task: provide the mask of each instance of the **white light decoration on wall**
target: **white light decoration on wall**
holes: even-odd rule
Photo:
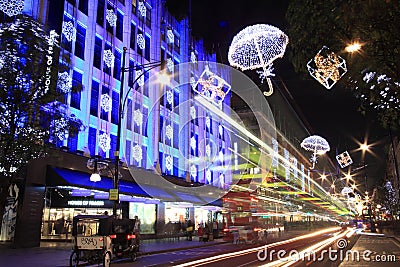
[[[168,29],[167,32],[167,37],[168,43],[173,44],[174,42],[174,34],[172,30],[170,29]]]
[[[195,150],[197,146],[196,144],[196,140],[194,136],[192,136],[190,140],[190,145],[193,150]]]
[[[10,17],[13,16],[20,14],[21,14],[24,8],[24,0],[1,0],[0,3],[0,10]]]
[[[105,152],[109,150],[110,150],[111,146],[111,140],[109,135],[105,133],[98,135],[98,139],[99,147]]]
[[[169,171],[171,171],[173,166],[173,159],[169,154],[165,159],[166,162],[165,163],[166,169]]]
[[[225,176],[222,172],[219,177],[219,184],[221,188],[224,188],[225,184]]]
[[[267,97],[273,93],[272,83],[268,77],[272,75],[272,65],[274,60],[278,58],[282,58],[285,52],[289,40],[286,34],[276,27],[265,24],[257,24],[255,25],[249,26],[240,31],[233,39],[229,48],[228,55],[228,60],[231,66],[233,66],[242,70],[250,70],[262,68],[262,75],[259,76],[263,79],[267,78],[270,91],[264,93]]]
[[[106,50],[105,50],[103,55],[103,59],[105,63],[108,66],[106,67],[110,67],[114,65],[114,63],[115,57],[110,49]]]
[[[136,70],[135,73],[135,79],[137,79],[137,83],[139,86],[143,86],[144,84],[144,75],[141,74],[143,74],[143,70]]]
[[[210,144],[207,144],[205,150],[207,157],[209,157],[210,159],[211,155],[211,149]]]
[[[195,89],[196,85],[197,85],[196,80],[193,76],[190,78],[190,82],[192,89]]]
[[[5,61],[5,56],[4,55],[0,55],[0,69],[2,69],[4,65]]]
[[[102,94],[100,100],[100,105],[102,109],[106,112],[110,112],[112,109],[112,101],[111,97],[107,94]]]
[[[61,118],[54,121],[55,133],[57,137],[60,141],[62,141],[67,138],[68,133],[66,129],[68,125],[66,120],[63,118]]]
[[[58,88],[63,92],[65,93],[69,93],[71,91],[72,85],[72,78],[69,74],[69,73],[65,71],[65,72],[60,73],[58,74],[57,87]]]
[[[273,137],[271,141],[273,150],[272,161],[272,167],[277,168],[279,163],[278,156],[279,158],[279,146],[278,141],[274,138]]]
[[[316,54],[314,58],[310,60],[307,64],[307,68],[311,76],[318,81],[328,89],[331,89],[334,84],[347,72],[346,62],[343,58],[330,51],[328,47],[325,46]]]
[[[298,162],[297,158],[293,157],[292,158],[292,165],[293,175],[296,180],[298,177],[298,170],[297,168]]]
[[[143,116],[142,112],[138,109],[136,110],[134,110],[133,119],[135,123],[137,126],[141,126],[143,122]]]
[[[173,96],[174,98],[173,92],[172,90],[168,90],[166,93],[166,99],[168,104],[172,105],[173,101]]]
[[[219,160],[222,164],[224,160],[224,155],[222,150],[220,150],[218,156],[219,156]]]
[[[167,58],[166,62],[166,66],[168,70],[168,71],[172,73],[174,70],[174,63],[172,59],[171,58]]]
[[[166,128],[165,133],[166,131],[166,137],[170,140],[172,139],[173,135],[173,129],[171,125],[167,125]]]
[[[302,191],[305,192],[305,172],[304,174],[305,169],[303,164],[300,165],[301,175],[301,179]]]
[[[191,106],[190,109],[190,114],[192,119],[195,119],[196,117],[196,108],[193,106]]]
[[[139,47],[139,48],[143,50],[144,48],[145,50],[145,40],[143,34],[139,33],[138,35],[137,33],[137,44]]]
[[[207,65],[197,81],[193,90],[210,101],[214,103],[221,104],[225,97],[231,89],[231,85],[230,85],[222,78],[210,71],[209,67]]]
[[[285,147],[284,149],[284,153],[285,165],[284,163],[285,171],[285,176],[286,180],[290,180],[290,156],[289,152]]]
[[[338,162],[341,168],[344,168],[352,164],[353,163],[352,159],[347,151],[344,152],[338,155],[336,155],[337,162]]]
[[[210,169],[207,169],[206,174],[206,180],[208,183],[209,185],[211,182],[211,173]]]
[[[325,153],[330,150],[330,147],[327,141],[323,138],[317,135],[313,135],[304,139],[300,145],[301,145],[301,147],[309,151],[313,151],[313,154],[310,161],[313,163],[311,169],[313,169],[317,160],[317,156]]]
[[[193,178],[197,178],[197,169],[195,165],[191,165],[190,170],[190,174]]]
[[[63,33],[65,37],[69,42],[77,40],[76,39],[76,30],[72,22],[73,21],[64,22],[64,23],[62,27],[62,33]]]
[[[117,17],[113,10],[109,9],[107,9],[106,14],[106,19],[111,27],[115,27],[116,25]]]
[[[138,8],[139,12],[142,17],[146,17],[146,7],[143,1],[139,1]]]
[[[134,157],[135,161],[140,162],[142,159],[142,150],[141,145],[140,147],[137,143],[133,148],[133,159]]]
[[[218,129],[220,137],[222,137],[223,133],[223,126],[221,125],[219,125]]]
[[[193,50],[191,53],[190,59],[192,63],[196,63],[197,62],[197,58],[195,53]]]
[[[208,115],[206,118],[206,123],[205,123],[207,128],[210,129],[211,123],[210,117]]]

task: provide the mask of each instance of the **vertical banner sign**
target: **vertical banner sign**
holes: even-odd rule
[[[19,198],[19,189],[17,185],[12,183],[9,187],[4,212],[2,218],[1,230],[0,235],[0,241],[8,241],[13,240],[15,233],[15,229],[17,214],[18,202]]]
[[[46,61],[47,66],[46,70],[45,79],[45,89],[44,93],[47,93],[50,87],[51,79],[51,67],[53,63],[54,45],[56,44],[58,36],[60,36],[53,30],[51,30],[50,33],[49,41],[48,43],[49,45],[46,56],[47,60]]]

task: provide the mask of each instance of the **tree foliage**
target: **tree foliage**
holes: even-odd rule
[[[72,135],[77,134],[82,127],[82,122],[69,112],[67,107],[64,103],[65,93],[57,89],[58,72],[66,66],[59,66],[59,54],[58,35],[53,32],[47,33],[42,25],[29,17],[22,15],[0,24],[0,152],[0,174],[5,177],[11,178],[13,174],[24,167],[29,160],[44,155],[49,144],[56,143],[56,139],[65,138],[68,134]]]
[[[347,60],[348,73],[338,82],[343,86],[351,90],[360,101],[360,111],[364,113],[371,108],[376,110],[379,118],[384,126],[389,125],[399,128],[400,124],[400,99],[399,95],[400,87],[400,41],[398,37],[400,33],[400,3],[396,0],[296,0],[291,0],[287,9],[286,18],[289,25],[287,31],[290,40],[288,48],[288,56],[297,72],[308,75],[306,64],[324,45]],[[355,41],[362,43],[362,51],[352,54],[345,52],[346,45]]]

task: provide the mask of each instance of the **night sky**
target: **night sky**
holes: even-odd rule
[[[388,133],[378,122],[375,114],[371,112],[364,116],[358,111],[359,102],[348,89],[343,89],[338,83],[328,90],[311,76],[300,75],[295,73],[291,64],[285,56],[281,59],[277,59],[274,63],[274,73],[282,79],[288,88],[299,108],[313,128],[312,134],[316,134],[325,138],[330,143],[331,151],[327,154],[335,162],[336,149],[339,153],[348,150],[354,161],[353,168],[365,163],[369,166],[365,169],[368,179],[368,186],[375,184],[381,185],[381,181],[385,176],[386,152],[389,142]],[[204,38],[207,48],[217,53],[218,61],[230,65],[227,61],[227,54],[230,43],[235,35],[244,28],[251,25],[261,23],[279,27],[284,33],[287,26],[285,15],[288,1],[264,0],[260,1],[198,0],[192,0],[191,17],[192,32],[196,37]],[[190,5],[181,0],[168,0],[167,4],[173,12],[184,12]],[[369,144],[376,143],[371,149],[375,156],[368,154],[363,159],[361,151],[355,151],[359,146],[356,141],[363,142],[365,137]],[[359,183],[364,183],[364,172],[356,178]],[[290,49],[290,35],[289,38],[289,45],[287,49]],[[341,170],[347,172],[347,168]]]

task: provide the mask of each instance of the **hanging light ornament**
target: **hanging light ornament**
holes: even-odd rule
[[[191,106],[190,109],[190,114],[192,119],[195,119],[196,117],[196,108],[193,106]]]
[[[288,42],[288,38],[286,34],[276,27],[265,24],[257,24],[252,26],[248,26],[237,34],[233,39],[228,52],[228,60],[231,65],[242,70],[250,70],[262,68],[262,71],[258,71],[262,82],[266,78],[269,86],[269,91],[264,92],[264,95],[269,96],[273,93],[272,83],[269,77],[274,75],[272,65],[275,59],[283,57]]]
[[[140,147],[137,143],[133,148],[133,158],[138,162],[140,162],[142,159],[142,150],[141,145]]]
[[[106,67],[110,67],[114,65],[114,61],[115,57],[110,49],[104,51],[103,59],[105,63],[108,66]]]
[[[54,120],[54,128],[55,134],[60,141],[61,141],[65,140],[68,134],[67,130],[66,130],[68,125],[66,120],[63,118],[59,118],[61,119]]]
[[[316,54],[314,58],[310,60],[307,64],[308,72],[309,70],[310,75],[318,81],[328,89],[331,89],[332,87],[347,71],[346,63],[344,59],[333,52],[331,52],[329,48],[324,45],[321,50]]]
[[[166,164],[165,162],[166,166],[165,164],[167,170],[170,171],[172,170],[173,164],[173,160],[171,156],[169,155],[165,158]]]
[[[168,90],[166,93],[166,97],[167,101],[168,104],[172,105],[173,101],[173,96],[174,98],[173,92],[172,90]]]
[[[69,42],[77,40],[76,39],[76,30],[72,22],[73,21],[64,22],[64,23],[62,27],[62,33]]]
[[[190,168],[190,173],[193,178],[197,178],[197,169],[195,165],[192,165]]]
[[[313,164],[311,169],[313,169],[317,160],[317,156],[320,155],[324,154],[331,149],[327,141],[323,138],[317,135],[313,135],[304,139],[301,143],[301,147],[305,149],[306,150],[314,152],[310,160]]]
[[[190,82],[192,89],[195,89],[196,85],[196,80],[193,76],[190,78]]]
[[[174,63],[172,59],[170,58],[168,58],[166,64],[166,66],[170,73],[171,71],[171,74],[174,70]]]
[[[111,140],[109,135],[105,133],[103,133],[98,136],[99,141],[99,147],[105,152],[109,150],[110,150],[111,146]]]
[[[210,144],[207,144],[205,150],[207,157],[209,157],[210,159],[211,155],[211,149]]]
[[[166,137],[170,140],[172,139],[173,135],[173,130],[171,126],[172,125],[167,125],[166,128]]]
[[[336,156],[337,161],[342,169],[352,164],[353,163],[352,159],[347,151],[344,152]]]
[[[134,111],[134,113],[133,117],[134,121],[138,127],[139,126],[142,125],[143,121],[143,116],[142,112],[138,109]]]
[[[167,39],[169,44],[173,44],[174,42],[174,34],[172,30],[170,29],[168,29],[167,32]]]
[[[193,150],[195,150],[197,146],[196,144],[196,140],[194,136],[192,136],[190,140],[190,145]]]
[[[0,0],[0,10],[10,17],[13,16],[20,14],[21,14],[24,8],[24,0]]]
[[[206,179],[209,185],[211,182],[211,173],[210,169],[207,169],[206,174]]]
[[[143,34],[139,33],[138,35],[137,33],[137,44],[139,47],[139,48],[143,50],[144,48],[145,50],[145,38],[144,40]]]
[[[207,64],[204,70],[195,84],[193,90],[207,99],[211,101],[215,101],[217,104],[221,104],[231,88],[231,85],[229,84],[222,78],[210,71],[209,67]],[[201,85],[200,88],[196,86]]]
[[[136,70],[135,74],[135,78],[137,81],[137,83],[139,86],[143,86],[144,84],[144,75],[141,74],[143,74],[143,70]]]
[[[139,13],[140,13],[142,17],[146,17],[146,7],[143,1],[139,1],[138,7]]]
[[[58,74],[57,86],[61,91],[65,93],[69,93],[71,91],[72,85],[72,79],[68,72],[63,72]]]
[[[109,9],[107,9],[106,14],[106,19],[111,27],[115,27],[116,25],[117,17],[113,10]]]
[[[192,63],[196,63],[197,62],[197,58],[195,52],[192,51],[191,53],[191,57],[190,58]]]
[[[106,112],[110,112],[112,109],[112,101],[111,97],[107,94],[103,94],[101,95],[100,104],[101,108]]]

